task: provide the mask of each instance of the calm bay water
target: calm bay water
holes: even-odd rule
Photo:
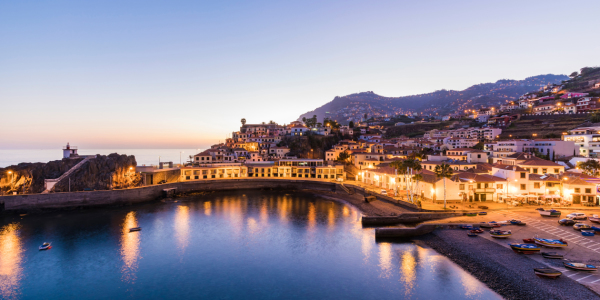
[[[77,150],[80,155],[93,155],[97,154],[106,155],[113,153],[135,155],[136,159],[138,165],[158,165],[160,155],[160,161],[171,161],[175,164],[180,163],[180,156],[182,162],[188,161],[190,155],[197,154],[205,149],[86,149],[82,148]],[[41,162],[45,163],[49,161],[58,160],[63,158],[62,148],[56,149],[26,149],[22,150],[8,149],[0,149],[0,168],[24,162]]]
[[[375,243],[373,229],[361,228],[360,213],[351,207],[307,194],[277,192],[241,191],[190,197],[173,202],[146,204],[132,207],[49,213],[41,215],[5,216],[0,220],[0,299],[79,299],[83,298],[112,299],[130,298],[161,299],[382,299],[386,297],[406,299],[502,299],[498,295],[447,259],[434,251],[411,243]],[[52,242],[53,249],[39,252],[37,248],[44,241]],[[143,227],[141,232],[129,233],[129,227]]]

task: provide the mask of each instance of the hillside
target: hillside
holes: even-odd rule
[[[549,83],[559,83],[570,78],[565,75],[546,74],[527,78],[523,80],[500,80],[494,83],[485,83],[472,86],[462,91],[446,90],[441,90],[426,94],[398,97],[386,97],[378,95],[371,91],[337,97],[324,105],[299,117],[299,121],[304,117],[309,118],[316,114],[320,121],[326,117],[334,119],[343,124],[347,124],[351,120],[360,120],[366,112],[368,118],[382,116],[391,116],[399,114],[416,113],[433,116],[437,114],[441,115],[469,109],[477,109],[482,107],[497,106],[508,101],[515,100],[523,94],[536,90]]]

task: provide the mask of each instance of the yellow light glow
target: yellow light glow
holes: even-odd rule
[[[138,227],[136,213],[132,211],[126,214],[126,216],[122,225],[121,236],[121,256],[124,264],[121,270],[122,274],[122,280],[127,283],[134,283],[136,279],[136,273],[138,266],[138,261],[140,249],[140,232],[130,232],[130,228]]]
[[[20,282],[22,278],[22,269],[21,265],[23,258],[23,254],[24,250],[20,239],[19,230],[19,224],[13,223],[0,228],[0,279],[0,298],[7,299],[19,298],[18,294]]]

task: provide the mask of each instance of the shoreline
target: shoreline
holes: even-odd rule
[[[527,255],[517,254],[498,244],[480,237],[468,237],[464,230],[454,229],[438,229],[431,233],[412,239],[417,243],[422,243],[448,258],[457,264],[491,289],[506,299],[597,299],[600,295],[564,275],[557,279],[540,278],[534,274],[533,268],[544,268],[548,266],[529,258]]]

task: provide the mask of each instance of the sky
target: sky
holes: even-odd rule
[[[461,90],[475,84],[503,79],[520,79],[541,74],[569,74],[583,67],[600,65],[600,39],[595,38],[600,24],[600,1],[334,1],[110,1],[0,1],[0,149],[58,149],[68,142],[83,148],[203,148],[223,140],[239,127],[241,117],[251,123],[270,122],[287,123],[339,96],[370,90],[384,96],[399,96],[426,93],[441,89]]]

